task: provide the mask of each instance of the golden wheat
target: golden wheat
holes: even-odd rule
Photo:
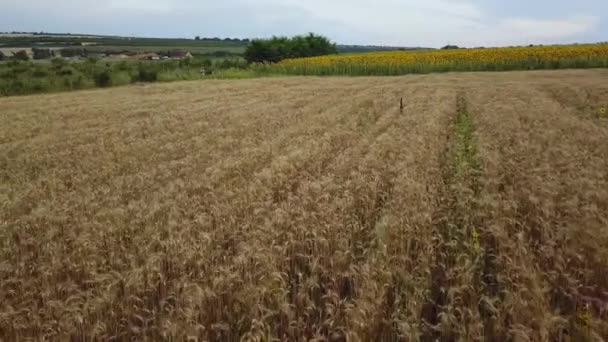
[[[186,340],[215,341],[326,340],[330,341],[465,340],[596,340],[608,338],[607,222],[608,202],[607,154],[608,121],[597,114],[608,98],[604,71],[563,71],[498,74],[459,74],[380,78],[303,78],[189,82],[135,86],[72,93],[0,98],[0,340]]]

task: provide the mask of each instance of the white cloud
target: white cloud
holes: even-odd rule
[[[593,30],[598,26],[600,19],[594,16],[577,16],[568,18],[549,20],[541,20],[529,18],[512,18],[504,20],[500,28],[512,34],[525,34],[539,39],[550,38],[550,39],[568,37],[587,33]]]
[[[595,32],[598,29],[600,21],[598,17],[586,15],[577,15],[569,17],[548,19],[520,18],[522,17],[499,19],[495,25],[487,24],[483,27],[469,32],[460,32],[458,35],[462,34],[462,42],[466,45],[483,45],[487,46],[508,45],[537,44],[564,43],[573,42],[588,34]]]
[[[446,44],[466,46],[487,46],[538,43],[557,43],[571,41],[584,41],[590,37],[599,37],[604,29],[597,16],[583,14],[598,13],[608,9],[604,0],[578,0],[582,15],[571,15],[571,5],[563,0],[529,2],[529,0],[512,0],[508,5],[499,0],[268,0],[226,0],[220,1],[200,0],[100,0],[0,0],[0,30],[34,30],[79,32],[90,30],[94,33],[173,37],[179,37],[196,35],[254,37],[312,32],[328,35],[331,39],[340,43],[439,47]],[[521,16],[524,8],[526,14]]]
[[[148,0],[109,0],[109,10],[130,11],[155,12],[169,12],[173,9],[173,5],[170,1]]]

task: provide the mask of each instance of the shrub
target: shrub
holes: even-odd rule
[[[217,61],[213,66],[217,69],[222,69],[239,68],[243,69],[247,67],[247,62],[241,59],[222,59],[224,60]]]
[[[206,57],[197,57],[193,60],[192,65],[200,67],[204,67],[208,68],[212,66],[213,64],[212,60]]]
[[[38,67],[33,71],[32,75],[33,77],[38,78],[48,77],[49,75],[49,70],[46,68],[42,67]]]
[[[139,71],[138,75],[137,80],[141,82],[153,82],[157,81],[158,77],[158,73],[159,71],[154,66],[150,65],[140,64],[139,67]]]
[[[8,64],[9,67],[14,74],[20,74],[25,73],[30,71],[32,67],[32,63],[28,62],[24,62],[19,60],[11,60]]]
[[[48,79],[32,79],[34,80],[30,80],[30,84],[29,85],[34,92],[45,92],[51,90],[52,86]]]
[[[51,62],[52,66],[57,69],[59,70],[60,69],[64,66],[68,64],[64,59],[60,58],[53,58]]]
[[[184,58],[186,59],[179,60],[178,64],[179,68],[190,67],[192,64],[192,58]]]
[[[131,69],[131,65],[129,62],[125,61],[121,61],[114,65],[117,70],[123,71],[127,71]]]
[[[201,77],[200,73],[196,70],[190,69],[174,69],[176,70],[163,71],[158,73],[158,81],[165,82],[181,80],[189,80],[200,79]]]
[[[0,61],[2,61],[6,58],[3,52],[1,50],[0,52]]]
[[[7,70],[2,70],[0,73],[0,79],[10,79],[14,78],[13,73],[11,69],[5,69]]]
[[[111,74],[111,85],[114,86],[126,85],[131,83],[131,78],[129,74],[129,73],[123,71],[121,72],[116,72]]]
[[[111,85],[112,78],[111,76],[111,72],[108,70],[104,70],[100,72],[99,72],[94,76],[95,82],[96,85],[100,87],[106,87]]]
[[[59,70],[58,74],[62,76],[68,76],[75,75],[79,73],[74,67],[70,66],[64,66]]]

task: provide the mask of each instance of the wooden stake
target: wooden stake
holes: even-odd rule
[[[403,100],[403,96],[400,100],[400,111],[402,115],[403,113],[404,105]]]

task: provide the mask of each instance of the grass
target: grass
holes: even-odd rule
[[[229,68],[227,69],[221,69],[213,72],[213,74],[209,76],[210,78],[221,79],[245,79],[249,78],[272,77],[285,77],[286,75],[278,73],[265,71],[260,71],[259,69],[253,68],[241,69],[243,68]]]
[[[200,71],[202,66],[210,73],[214,72],[227,77],[244,77],[249,72],[239,69],[246,67],[246,63],[240,58],[229,58],[211,59],[195,57],[191,60],[173,61],[134,61],[104,62],[91,59],[83,62],[70,62],[58,59],[50,63],[18,62],[13,61],[6,63],[0,64],[0,96],[20,95],[63,91],[101,87],[119,86],[139,82],[164,82],[184,80],[195,80],[203,78]]]
[[[606,296],[608,186],[606,148],[608,121],[596,116],[608,93],[605,69],[499,73],[468,73],[380,78],[271,78],[164,83],[66,93],[0,98],[0,303],[0,340],[278,340],[383,341],[408,340],[586,341],[608,339]]]
[[[16,62],[0,65],[0,95],[21,95],[35,93],[55,92],[59,91],[123,85],[138,82],[156,81],[158,73],[164,73],[181,68],[190,68],[192,67],[180,66],[176,63],[159,63],[137,62],[105,63],[90,61],[79,63],[71,63],[56,59],[53,63],[45,64],[36,64],[29,62]]]
[[[408,74],[479,71],[504,71],[527,70],[608,68],[608,59],[605,55],[606,46],[601,44],[591,45],[554,46],[527,48],[467,49],[451,51],[396,51],[328,56],[286,60],[275,64],[254,63],[249,65],[242,57],[214,58],[212,53],[207,57],[198,55],[191,61],[176,61],[151,62],[133,61],[73,64],[70,68],[72,72],[68,73],[45,63],[23,63],[20,67],[14,63],[0,63],[0,95],[17,95],[89,88],[96,86],[110,86],[141,82],[192,80],[205,78],[220,79],[237,79],[287,75],[322,76],[342,75],[353,76],[396,76]],[[152,39],[136,47],[139,52],[150,51],[145,49],[156,47],[148,43],[157,41]],[[243,42],[226,42],[225,46],[242,48]],[[214,42],[203,41],[197,46],[206,48],[212,46]],[[200,70],[204,66],[207,72],[206,77],[202,76]],[[162,46],[163,51],[177,45]],[[92,49],[103,49],[105,46],[97,46]],[[117,45],[118,49],[127,45]]]

